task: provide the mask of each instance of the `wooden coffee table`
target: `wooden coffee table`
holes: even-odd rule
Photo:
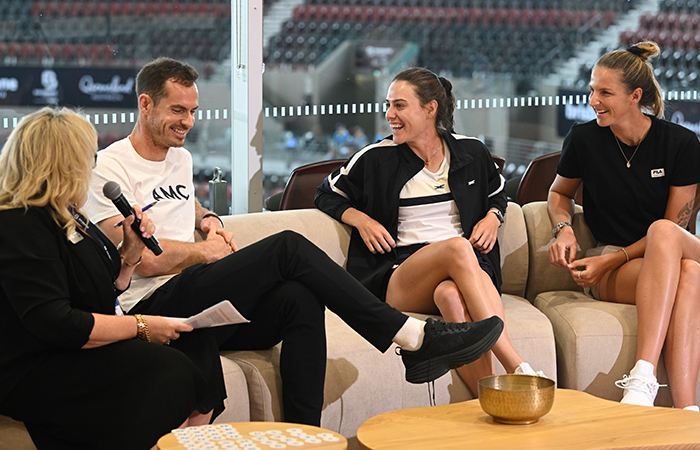
[[[532,450],[555,449],[631,449],[635,448],[656,449],[700,449],[700,413],[689,411],[658,407],[653,408],[629,405],[597,398],[587,393],[564,389],[557,389],[552,410],[535,424],[527,425],[508,425],[495,422],[481,408],[478,400],[432,407],[399,410],[382,414],[369,419],[358,429],[357,437],[361,447],[368,450],[457,449],[462,450],[466,448],[496,450],[503,449]]]
[[[249,450],[253,448],[264,450],[281,448],[292,449],[297,448],[302,449],[347,450],[347,440],[340,434],[314,426],[275,422],[241,422],[207,425],[175,430],[159,439],[157,445],[158,450],[187,450],[187,443],[198,444],[195,448],[216,450],[237,449]]]

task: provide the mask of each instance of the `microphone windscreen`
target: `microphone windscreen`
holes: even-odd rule
[[[116,200],[121,194],[121,189],[119,184],[113,181],[109,181],[103,185],[103,194],[111,200]]]

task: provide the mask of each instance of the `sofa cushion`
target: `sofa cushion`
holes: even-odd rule
[[[281,378],[279,372],[279,355],[281,344],[278,345],[268,350],[250,351],[225,351],[221,353],[222,357],[230,360],[240,366],[246,378],[248,396],[250,403],[250,421],[279,421],[282,416]]]
[[[512,344],[518,354],[536,370],[542,370],[546,377],[558,381],[558,371],[556,361],[555,336],[550,322],[546,316],[528,301],[521,297],[504,294],[502,298],[504,306],[506,327]],[[496,360],[496,373],[506,373],[501,363]]]
[[[534,202],[524,205],[522,209],[526,225],[530,265],[528,273],[527,287],[525,297],[533,303],[536,296],[541,292],[566,290],[583,292],[582,290],[568,274],[566,270],[552,265],[549,261],[548,253],[549,247],[554,241],[552,234],[553,226],[549,217],[546,202]],[[573,225],[578,244],[577,255],[581,258],[589,248],[596,246],[597,242],[584,222],[582,208],[576,204]]]
[[[560,387],[585,391],[596,396],[618,402],[622,398],[623,390],[615,386],[615,381],[621,379],[634,366],[636,358],[637,330],[636,306],[596,300],[580,292],[572,291],[555,291],[538,294],[534,305],[548,317],[553,327],[559,368],[558,373]],[[655,404],[659,406],[673,406],[669,390],[661,387],[658,392]],[[666,384],[667,376],[662,356],[657,367],[657,377],[660,384]]]
[[[0,450],[37,450],[27,431],[23,423],[14,420],[6,416],[0,415]]]
[[[239,248],[244,247],[264,238],[284,230],[292,230],[304,236],[323,250],[338,264],[345,267],[350,238],[350,227],[339,222],[317,209],[298,210],[256,213],[241,215],[221,216],[226,229],[233,232],[235,240]]]
[[[227,394],[227,398],[224,402],[225,410],[219,415],[215,421],[216,423],[235,422],[245,422],[250,420],[250,406],[246,376],[241,366],[237,364],[229,359],[222,356],[221,360]]]

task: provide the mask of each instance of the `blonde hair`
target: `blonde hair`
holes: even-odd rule
[[[68,208],[72,203],[80,207],[87,201],[88,185],[95,159],[97,148],[97,133],[93,126],[83,117],[77,113],[66,108],[54,109],[46,107],[22,118],[18,125],[11,133],[0,154],[0,209],[25,208],[32,206],[46,208],[58,225],[66,229],[68,235],[76,229]]]
[[[603,55],[594,66],[617,70],[621,71],[621,80],[630,93],[637,88],[641,88],[643,92],[640,102],[640,106],[646,109],[657,117],[664,118],[664,104],[660,86],[656,78],[649,58],[660,54],[660,48],[655,42],[645,41],[631,46],[624,50],[616,50]]]

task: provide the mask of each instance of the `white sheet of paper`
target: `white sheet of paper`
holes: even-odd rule
[[[194,329],[244,323],[249,323],[250,321],[241,315],[239,311],[235,308],[229,300],[224,300],[219,303],[195,315],[188,318],[182,318],[164,317],[165,319],[186,323],[192,326]]]

